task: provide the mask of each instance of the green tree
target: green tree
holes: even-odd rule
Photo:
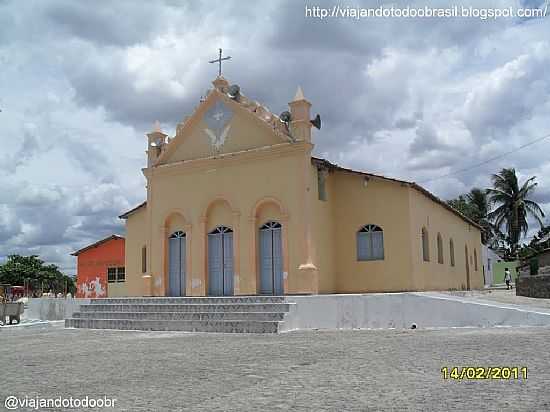
[[[519,256],[524,259],[536,253],[546,249],[550,248],[550,225],[548,225],[543,227],[536,233],[528,244],[523,244],[519,250]]]
[[[500,230],[503,226],[513,255],[517,254],[520,237],[528,232],[528,218],[532,217],[543,227],[542,219],[545,215],[540,206],[529,198],[533,193],[537,185],[535,181],[536,177],[532,177],[528,179],[520,186],[516,174],[515,169],[511,168],[508,169],[504,168],[499,173],[492,176],[493,188],[488,189],[490,204],[497,207],[487,215],[493,222],[496,228]]]
[[[496,230],[488,218],[489,206],[489,201],[487,191],[476,187],[470,190],[471,191],[447,202],[450,206],[454,208],[470,219],[477,223],[483,228],[482,237],[482,242],[485,244],[493,244],[496,240]]]
[[[532,240],[530,241],[529,246],[536,251],[541,251],[550,248],[550,224],[541,228],[534,236]]]
[[[472,219],[478,223],[482,223],[485,219],[486,221],[489,211],[489,203],[487,194],[487,190],[482,189],[478,188],[473,188],[470,192],[465,195],[471,210]]]
[[[465,216],[469,218],[471,218],[472,214],[471,207],[468,202],[465,196],[466,195],[459,195],[457,198],[446,201],[449,205],[461,213]]]
[[[47,291],[52,290],[56,293],[64,293],[66,291],[74,294],[76,288],[74,279],[63,274],[56,265],[51,264],[47,265],[35,255],[30,256],[10,255],[5,263],[0,266],[0,283],[22,286],[28,285],[31,292]]]

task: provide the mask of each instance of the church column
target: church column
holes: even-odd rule
[[[240,212],[234,210],[232,214],[233,216],[232,222],[233,228],[233,246],[234,260],[233,264],[234,282],[233,281],[234,289],[234,295],[240,295],[240,279],[241,275],[240,270],[240,235],[241,237],[240,228]]]
[[[287,214],[281,216],[280,220],[282,227],[281,231],[283,260],[283,294],[289,294],[288,285],[289,261],[289,218]]]
[[[146,246],[150,259],[147,260],[148,272],[151,276],[150,280],[152,296],[165,296],[164,284],[164,272],[161,267],[163,259],[162,258],[164,252],[163,237],[166,233],[166,229],[164,226],[156,227],[153,222],[153,209],[154,207],[152,182],[153,178],[153,174],[149,172],[147,180],[147,215],[148,237],[146,244]]]
[[[314,263],[316,259],[312,234],[312,223],[311,219],[312,211],[312,201],[311,184],[312,180],[311,171],[311,152],[312,146],[304,155],[302,176],[303,216],[303,223],[305,251],[304,261],[299,267],[299,271],[301,278],[299,283],[300,290],[296,292],[306,291],[312,293],[318,293],[319,287],[319,276],[318,269]],[[291,115],[290,129],[293,136],[296,140],[311,143],[311,132],[310,111],[311,103],[304,96],[302,89],[299,87],[293,100],[289,104]]]
[[[150,297],[155,295],[154,286],[154,279],[152,275],[151,246],[151,240],[149,235],[145,240],[145,248],[146,258],[145,273],[142,273],[142,290],[143,296]],[[150,212],[146,208],[147,212],[146,219],[146,223],[147,233],[149,231],[147,226],[150,218]],[[149,179],[146,174],[147,182],[146,188],[148,193]],[[144,258],[140,256],[142,260]]]
[[[318,293],[319,287],[319,275],[317,266],[315,264],[315,251],[312,236],[312,207],[311,200],[312,196],[311,191],[311,168],[310,153],[306,152],[306,157],[303,162],[304,166],[303,175],[304,182],[303,189],[303,223],[305,250],[305,262],[299,266],[299,272],[304,279],[300,282],[303,288],[307,291],[314,294]]]
[[[248,290],[249,293],[254,294],[258,294],[258,290],[259,278],[257,258],[258,254],[258,246],[257,248],[258,241],[257,237],[258,235],[257,220],[257,216],[250,216],[248,220],[250,228],[249,227],[250,239],[250,247],[248,248],[249,256],[249,268],[250,278],[248,283],[250,287]]]
[[[156,250],[160,251],[160,253],[156,254],[156,258],[153,262],[153,256],[151,256],[152,273],[154,273],[155,296],[166,296],[166,292],[165,287],[168,283],[167,278],[166,264],[167,254],[167,245],[168,229],[165,225],[161,225],[158,229],[156,238],[152,239],[151,246],[152,251],[153,244],[158,242],[158,246]]]
[[[197,239],[195,246],[197,253],[198,260],[195,266],[195,270],[193,276],[192,296],[206,296],[207,292],[206,286],[207,282],[207,240],[206,225],[207,227],[207,217],[202,215],[199,219],[198,233],[196,233]]]
[[[186,281],[185,290],[185,296],[193,296],[193,283],[192,249],[193,236],[192,235],[192,224],[185,224],[184,228],[186,235],[186,240],[185,244],[186,248],[185,253],[185,277]]]

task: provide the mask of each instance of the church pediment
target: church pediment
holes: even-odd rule
[[[178,125],[175,138],[170,139],[155,164],[159,165],[188,160],[211,157],[220,154],[232,153],[294,141],[287,127],[280,119],[259,103],[252,100],[241,94],[236,98],[228,94],[228,84],[224,79],[222,84],[217,84],[218,78],[214,83],[215,87],[201,103],[190,117]]]
[[[206,127],[203,129],[207,136],[208,136],[210,145],[214,151],[220,151],[228,138],[231,129],[234,112],[222,99],[219,99],[206,111],[203,117],[203,121]]]

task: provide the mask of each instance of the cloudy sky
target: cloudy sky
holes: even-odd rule
[[[476,186],[489,185],[489,175],[503,167],[515,167],[522,178],[536,174],[540,185],[536,198],[550,214],[550,138],[512,155],[467,172],[443,178],[439,177],[498,155],[550,133],[550,18],[482,20],[478,18],[418,18],[318,19],[305,17],[305,5],[376,6],[381,2],[343,2],[148,1],[0,1],[0,260],[10,253],[37,254],[74,275],[75,259],[68,253],[111,233],[125,233],[117,215],[144,200],[145,135],[156,119],[173,136],[176,125],[195,107],[218,72],[208,61],[216,57],[219,46],[234,58],[224,66],[224,75],[250,97],[265,103],[275,114],[284,111],[299,84],[313,104],[312,112],[322,114],[324,128],[315,135],[316,153],[340,165],[419,182],[445,200]],[[472,1],[478,7],[544,7],[544,0]],[[467,0],[387,3],[399,6],[468,5]]]

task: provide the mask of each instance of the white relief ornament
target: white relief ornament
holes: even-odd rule
[[[211,146],[216,150],[220,150],[227,138],[231,126],[230,122],[233,116],[233,112],[222,101],[218,101],[204,114],[204,120],[207,126],[204,130],[210,139]]]

